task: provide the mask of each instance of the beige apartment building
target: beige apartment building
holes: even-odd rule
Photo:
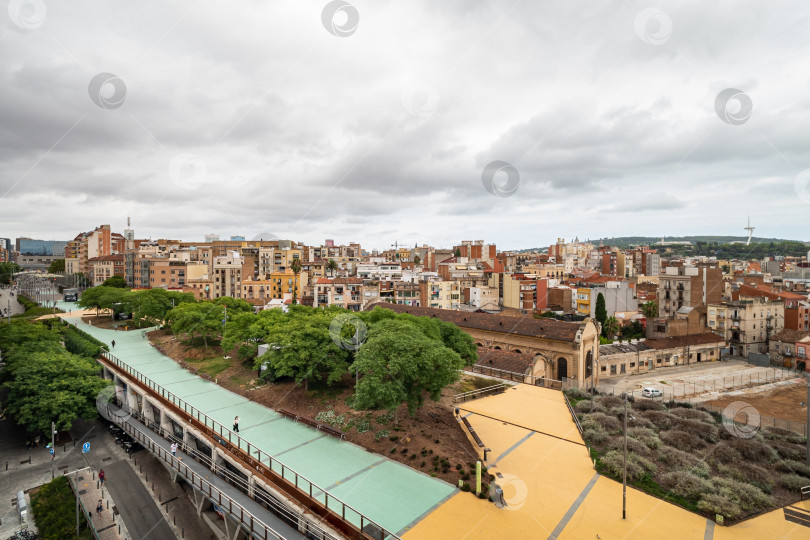
[[[678,267],[667,267],[659,277],[658,297],[659,311],[659,318],[673,318],[680,308],[685,307],[695,308],[702,305],[719,304],[722,298],[723,290],[722,272],[719,268],[708,266],[682,266]]]
[[[458,310],[461,302],[460,284],[456,281],[436,280],[438,281],[431,281],[426,283],[426,307],[442,309]]]
[[[237,298],[241,297],[242,268],[243,260],[239,252],[233,251],[229,251],[226,255],[214,258],[213,285],[212,298],[216,298],[226,296]]]
[[[749,300],[735,301],[724,304],[708,304],[707,309],[707,326],[714,332],[725,339],[731,348],[731,354],[735,356],[746,356],[751,352],[765,354],[769,352],[769,343],[772,336],[784,328],[784,304],[780,301],[772,301],[762,298]]]

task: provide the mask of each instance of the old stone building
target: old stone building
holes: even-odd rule
[[[478,347],[531,355],[534,360],[531,376],[557,379],[576,386],[590,383],[592,366],[597,366],[599,351],[599,332],[597,323],[590,319],[580,322],[566,322],[549,319],[540,320],[526,317],[511,317],[485,313],[467,312],[381,303],[371,305],[368,309],[378,307],[392,310],[397,313],[408,313],[415,316],[434,317],[456,325],[471,336]]]

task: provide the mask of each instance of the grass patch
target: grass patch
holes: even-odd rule
[[[204,373],[212,377],[216,377],[218,374],[232,366],[232,359],[226,359],[222,356],[218,356],[213,358],[203,359],[198,359],[186,358],[186,362],[195,367],[200,373]]]
[[[458,387],[458,392],[461,393],[483,389],[500,383],[483,377],[482,377],[468,375],[463,378]]]

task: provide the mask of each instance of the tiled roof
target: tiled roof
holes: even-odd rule
[[[483,347],[478,347],[478,358],[477,365],[517,373],[525,373],[535,363],[532,355],[524,353],[520,353]]]
[[[502,316],[496,314],[463,312],[452,310],[392,304],[380,302],[368,306],[367,311],[378,306],[399,313],[408,313],[415,316],[435,317],[463,328],[468,328],[503,333],[508,333],[554,340],[573,342],[581,325],[577,322],[567,322],[547,319],[539,320],[531,318]]]
[[[665,349],[692,346],[714,344],[725,344],[725,339],[710,332],[699,334],[693,334],[686,336],[677,336],[664,338],[648,339],[644,342],[647,346],[658,350]]]
[[[795,343],[808,336],[810,336],[810,332],[788,329],[784,329],[772,335],[770,339],[773,341],[778,341],[788,343]]]
[[[632,353],[653,349],[643,341],[636,343],[619,343],[600,345],[599,348],[599,357],[617,354]]]

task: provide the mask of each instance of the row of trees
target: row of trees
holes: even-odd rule
[[[266,310],[256,314],[244,312],[229,316],[222,342],[223,350],[230,351],[236,349],[239,356],[253,363],[254,369],[264,367],[269,378],[287,377],[307,387],[309,382],[325,380],[329,385],[349,374],[356,374],[359,380],[356,389],[354,406],[361,409],[393,409],[406,402],[412,415],[423,404],[425,395],[438,400],[442,388],[457,380],[464,365],[473,365],[477,359],[476,347],[471,337],[453,325],[437,319],[400,314],[381,308],[368,312],[355,313],[333,307],[323,309],[293,305],[286,313],[279,310]],[[260,343],[270,344],[268,352],[257,359],[255,355]]]
[[[5,285],[11,284],[13,279],[13,274],[22,270],[22,268],[15,263],[11,262],[0,262],[0,284]]]
[[[9,324],[0,325],[0,341],[5,367],[0,373],[0,380],[7,391],[4,407],[9,415],[19,424],[25,426],[29,433],[49,433],[51,420],[55,422],[58,430],[68,430],[77,418],[91,419],[97,417],[96,398],[108,383],[99,377],[99,367],[94,358],[73,353],[63,348],[64,332],[68,331],[58,319],[46,322],[13,321]],[[76,351],[91,348],[93,344],[81,344],[74,334],[69,339]]]
[[[289,378],[307,388],[311,382],[323,381],[332,385],[351,373],[359,376],[355,398],[356,407],[366,409],[393,409],[406,402],[412,414],[421,406],[425,395],[438,399],[442,388],[456,380],[465,364],[474,364],[477,359],[476,347],[471,337],[453,325],[433,318],[419,318],[382,309],[356,313],[335,307],[321,308],[294,305],[286,312],[279,310],[265,310],[255,314],[251,305],[244,300],[224,297],[211,301],[198,301],[191,294],[155,289],[132,291],[107,284],[84,291],[79,303],[85,308],[108,309],[112,312],[131,311],[134,317],[155,324],[165,323],[173,333],[193,344],[200,340],[205,347],[220,339],[225,354],[234,352],[254,369],[263,368],[268,379]],[[269,352],[258,359],[258,346],[262,343],[270,345]]]

